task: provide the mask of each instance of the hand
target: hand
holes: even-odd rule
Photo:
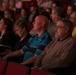
[[[7,60],[8,56],[8,55],[5,56],[1,59],[3,59]]]
[[[32,70],[33,69],[37,69],[38,67],[39,66],[35,66],[30,69]]]
[[[40,66],[38,69],[42,69]]]

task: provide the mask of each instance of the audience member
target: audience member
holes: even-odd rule
[[[17,0],[15,3],[15,8],[16,6],[15,13],[16,14],[20,14],[21,12],[22,7],[23,9],[23,2],[21,0]]]
[[[37,4],[33,3],[31,3],[30,8],[30,10],[28,14],[28,21],[29,25],[28,23],[29,27],[29,31],[33,28],[32,24],[35,18],[35,17],[39,15],[38,8]]]
[[[56,8],[52,8],[52,14],[50,14],[53,22],[49,23],[48,28],[47,29],[50,34],[50,35],[52,38],[53,40],[55,36],[54,37],[55,33],[55,27],[57,22],[64,17],[64,10],[60,7],[54,7]]]
[[[19,38],[15,46],[15,50],[20,50],[23,46],[24,45],[26,44],[31,36],[28,31],[28,24],[26,20],[19,20],[14,24],[14,28],[13,28],[15,33]]]
[[[70,19],[73,24],[73,29],[72,36],[75,40],[76,38],[76,11],[72,12],[69,19]]]
[[[16,8],[15,5],[15,1],[14,0],[10,0],[9,3],[9,9],[13,10],[14,12]]]
[[[43,4],[44,0],[36,0],[38,6],[40,9],[42,2]]]
[[[51,38],[47,31],[48,19],[47,17],[40,15],[36,17],[34,23],[33,22],[34,28],[37,32],[37,35],[34,36],[30,38],[27,44],[23,46],[20,50],[17,51],[7,55],[4,57],[3,58],[3,59],[7,59],[7,58],[19,56],[24,54],[23,62],[20,64],[25,65],[27,65],[32,64],[44,49],[46,46],[51,40]]]
[[[9,4],[5,2],[2,3],[1,11],[3,11],[4,13],[4,11],[9,9]]]
[[[39,14],[42,15],[43,15],[47,17],[50,22],[50,14],[48,12],[44,11]],[[29,33],[33,36],[33,35],[37,34],[36,30],[32,29]]]
[[[4,17],[10,19],[14,25],[15,22],[14,19],[14,11],[10,9],[6,10],[4,12]]]
[[[41,8],[46,9],[47,8],[51,8],[52,4],[52,0],[43,0],[45,1],[41,4]]]
[[[58,38],[54,41],[53,41],[50,43],[48,45],[40,55],[39,55],[34,64],[34,67],[32,69],[38,68],[39,69],[45,70],[46,71],[50,71],[55,68],[61,67],[65,68],[70,66],[73,65],[74,61],[76,58],[76,50],[75,41],[72,37],[71,35],[72,33],[73,26],[71,21],[67,19],[61,19],[61,20],[57,22],[55,30],[55,36]],[[59,75],[58,73],[57,75]],[[61,75],[63,75],[62,73]]]
[[[30,12],[28,16],[30,16],[28,18],[28,22],[31,23],[34,21],[35,17],[39,15],[38,10],[38,8],[36,4],[35,3],[31,3],[30,8]]]
[[[61,7],[61,5],[59,1],[56,1],[52,3],[52,8],[57,7]]]
[[[46,10],[45,11],[49,13],[50,23],[51,21],[52,23],[52,16],[51,18],[50,14],[52,14],[52,9],[50,8],[46,8]]]
[[[26,8],[22,8],[21,11],[21,15],[19,19],[20,20],[21,20],[25,19],[27,22],[28,10]]]
[[[68,5],[66,14],[66,18],[69,18],[71,13],[74,11],[75,11],[76,7],[73,5]]]
[[[30,35],[28,32],[28,26],[27,21],[23,20],[19,20],[14,24],[14,28],[13,29],[15,33],[18,37],[19,38],[15,45],[14,50],[15,51],[20,50],[28,41],[31,36]],[[10,61],[19,63],[23,61],[23,55],[19,57],[15,57],[8,59]]]
[[[4,45],[12,47],[11,48],[12,51],[14,47],[16,42],[17,42],[17,37],[14,33],[12,27],[12,23],[10,19],[6,18],[2,18],[0,21],[0,45],[3,46]]]

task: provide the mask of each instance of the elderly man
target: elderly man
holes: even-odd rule
[[[34,23],[33,22],[34,28],[37,32],[37,34],[29,39],[28,43],[22,47],[22,49],[7,55],[4,57],[2,58],[5,59],[15,56],[13,57],[18,56],[19,56],[24,54],[24,58],[22,63],[21,64],[25,65],[33,63],[37,58],[39,54],[43,51],[46,46],[51,40],[51,38],[48,32],[47,31],[48,22],[49,22],[47,17],[45,16],[40,15],[36,17]]]
[[[55,37],[59,38],[57,39],[54,41],[53,41],[49,44],[48,45],[40,55],[39,55],[34,64],[34,67],[31,69],[38,68],[43,70],[47,70],[48,71],[55,68],[60,67],[67,67],[71,65],[75,59],[76,58],[75,54],[76,56],[76,51],[75,42],[73,38],[71,36],[72,31],[73,27],[73,26],[70,20],[66,19],[61,19],[63,20],[58,21],[55,29]]]

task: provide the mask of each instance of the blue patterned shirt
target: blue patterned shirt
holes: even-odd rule
[[[42,50],[43,51],[47,44],[49,44],[51,40],[51,38],[48,32],[47,31],[45,32],[40,36],[39,35],[39,38],[37,34],[29,39],[28,43],[22,47],[22,49],[25,53],[23,61],[25,61],[29,59],[35,55],[36,54],[37,55],[41,54]]]

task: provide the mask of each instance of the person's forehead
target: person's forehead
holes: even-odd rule
[[[52,9],[52,13],[55,13],[53,14],[57,13],[55,9]]]
[[[58,21],[56,25],[59,26],[64,26],[63,22],[62,21]]]
[[[41,19],[38,15],[35,19],[36,20],[40,20]]]
[[[72,14],[71,13],[70,17],[76,17],[76,15]]]

